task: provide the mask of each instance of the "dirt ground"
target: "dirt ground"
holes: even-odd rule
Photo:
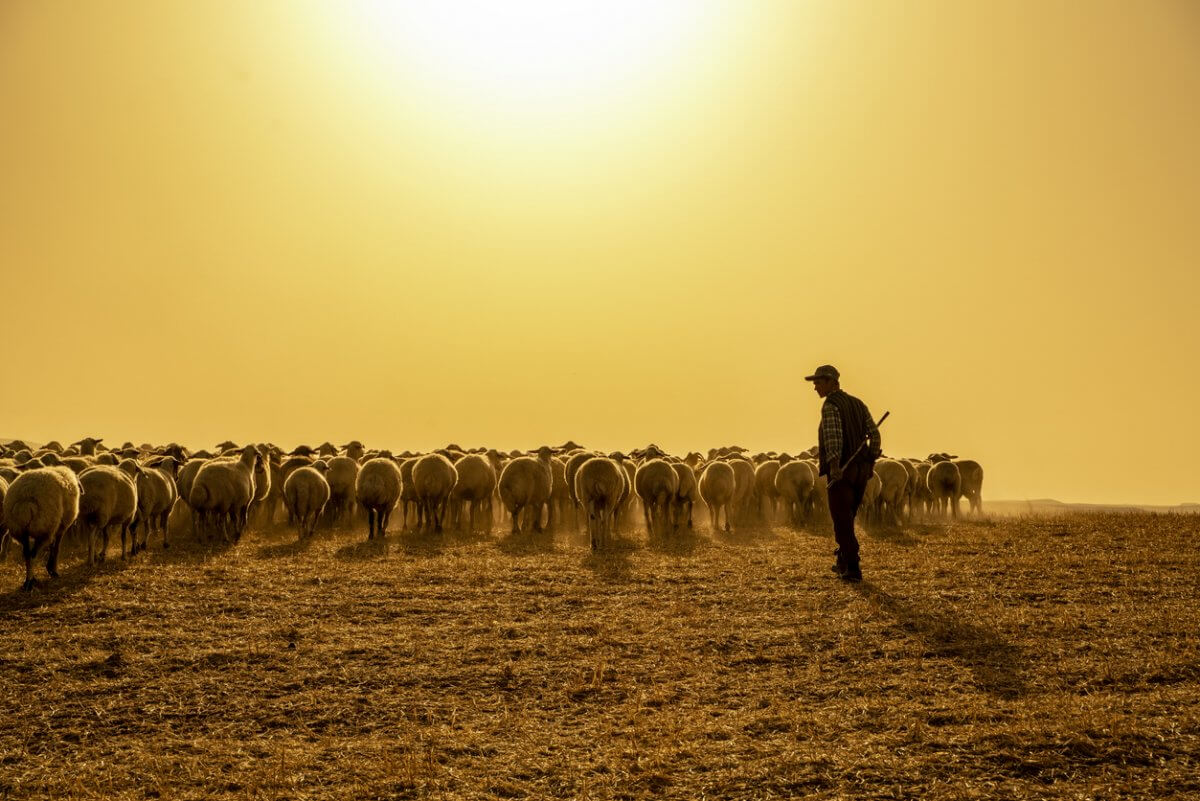
[[[1200,798],[1200,516],[1075,514],[877,530],[863,535],[864,583],[845,585],[832,575],[830,534],[768,528],[647,545],[641,533],[607,556],[591,556],[581,535],[430,536],[393,532],[379,545],[358,532],[326,532],[301,545],[289,531],[251,532],[236,546],[217,553],[183,543],[92,569],[70,556],[59,581],[21,594],[22,571],[10,555],[0,578],[0,798],[681,798]]]

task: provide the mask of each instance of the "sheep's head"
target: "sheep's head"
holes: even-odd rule
[[[540,461],[549,461],[554,454],[554,449],[548,446],[542,446],[537,449],[536,454]]]
[[[310,466],[324,475],[329,469],[329,464],[323,459],[318,459]]]
[[[143,472],[143,468],[133,458],[123,458],[117,465],[118,469],[130,476],[135,477]]]

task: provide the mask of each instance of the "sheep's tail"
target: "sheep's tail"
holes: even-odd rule
[[[29,497],[16,500],[5,517],[5,526],[12,531],[20,531],[28,529],[37,519],[41,510],[41,506],[36,497]]]
[[[191,493],[188,500],[190,506],[194,509],[198,507],[202,507],[208,502],[210,494],[209,490],[204,484],[198,484],[193,486]]]

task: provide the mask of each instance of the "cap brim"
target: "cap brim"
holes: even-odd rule
[[[809,375],[811,376],[806,376],[804,380],[808,381],[812,381],[816,380],[819,376],[813,375]]]

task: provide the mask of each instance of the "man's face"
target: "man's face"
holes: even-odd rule
[[[814,389],[820,398],[824,398],[834,389],[834,381],[826,377],[818,377],[813,380]]]

